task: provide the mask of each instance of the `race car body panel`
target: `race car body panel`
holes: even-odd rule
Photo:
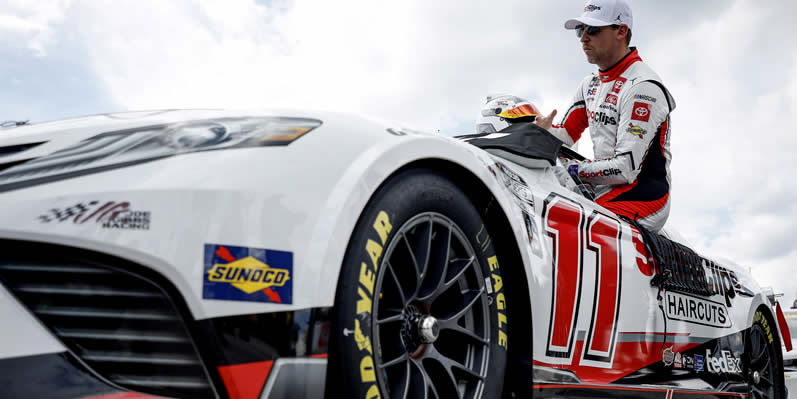
[[[761,324],[771,343],[777,338],[777,327],[765,296],[748,271],[729,262],[701,257],[678,241],[676,232],[652,234],[560,185],[550,163],[520,164],[461,140],[416,132],[345,114],[296,111],[238,112],[195,110],[112,114],[20,127],[0,133],[0,319],[20,324],[0,339],[0,359],[58,353],[70,359],[82,359],[115,389],[145,387],[144,392],[175,396],[239,397],[235,387],[246,385],[247,392],[282,392],[276,374],[293,382],[301,366],[322,376],[330,324],[326,313],[335,303],[342,261],[360,216],[377,190],[404,168],[419,167],[459,174],[505,216],[517,261],[501,267],[521,268],[531,309],[530,336],[510,336],[509,351],[514,340],[531,340],[529,387],[541,395],[579,397],[581,390],[658,385],[651,395],[719,391],[735,395],[748,380],[743,362],[747,334],[753,324]],[[146,338],[161,363],[186,367],[193,380],[179,379],[185,391],[160,392],[157,384],[126,378],[113,368],[139,344],[108,350],[108,339],[135,339],[150,327],[159,330]],[[98,318],[125,318],[116,337],[91,323]],[[102,310],[105,298],[127,297],[114,305],[131,307],[120,316]],[[163,360],[157,356],[174,341],[182,345],[180,357]],[[487,288],[496,298],[503,285],[519,284],[498,279]],[[264,135],[226,145],[239,134]],[[495,237],[496,224],[488,219],[486,228]],[[589,384],[575,390],[568,384]],[[160,331],[163,319],[170,329]]]
[[[331,114],[323,117],[323,125],[297,142],[285,147],[246,148],[187,154],[9,191],[0,196],[4,222],[0,227],[0,237],[55,243],[95,250],[136,261],[165,275],[180,291],[196,319],[273,311],[280,311],[332,305],[338,271],[349,236],[362,208],[379,185],[400,167],[420,159],[443,159],[467,168],[492,188],[499,203],[509,202],[494,179],[486,179],[487,171],[468,147],[447,138],[421,134],[389,133],[386,128],[361,119],[358,124],[346,124],[347,119]],[[268,301],[231,303],[221,300],[203,300],[203,289],[205,245],[223,245],[291,252],[293,273],[287,283],[292,286],[292,301],[280,303]],[[148,115],[114,128],[107,122],[85,134],[69,136],[78,141],[108,130],[120,130],[171,122],[175,116],[163,121]],[[128,225],[110,225],[106,220],[114,207],[136,215]],[[26,135],[18,134],[10,138],[14,144]],[[218,111],[202,117],[218,117]],[[71,144],[61,144],[61,150]]]

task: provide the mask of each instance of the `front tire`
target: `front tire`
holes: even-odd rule
[[[376,193],[362,214],[353,232],[342,266],[332,315],[333,321],[328,368],[327,397],[371,398],[496,398],[501,396],[508,347],[507,336],[506,302],[500,266],[482,218],[465,194],[447,178],[428,170],[415,169],[402,172],[388,180]]]

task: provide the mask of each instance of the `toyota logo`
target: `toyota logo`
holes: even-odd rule
[[[634,112],[637,116],[643,117],[647,115],[648,115],[649,111],[647,108],[643,107],[639,107],[635,109]]]
[[[623,81],[616,81],[615,84],[615,89],[616,89],[620,90],[618,89],[622,88],[622,87],[624,83]]]

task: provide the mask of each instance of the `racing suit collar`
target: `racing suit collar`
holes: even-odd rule
[[[631,51],[613,66],[604,71],[599,71],[600,78],[601,82],[607,82],[615,80],[618,77],[632,64],[638,61],[642,61],[638,54],[636,47],[630,47]]]

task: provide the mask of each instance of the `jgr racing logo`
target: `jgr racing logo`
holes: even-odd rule
[[[616,125],[617,121],[615,117],[611,117],[603,112],[598,112],[590,111],[589,114],[590,120],[596,123],[600,123],[606,125]]]
[[[587,12],[592,12],[597,11],[601,9],[601,7],[600,6],[590,5],[592,4],[585,6],[584,11]]]
[[[705,272],[708,288],[711,294],[724,296],[727,307],[732,307],[731,299],[735,298],[736,294],[734,286],[738,283],[736,276],[733,272],[704,260],[702,264]]]

